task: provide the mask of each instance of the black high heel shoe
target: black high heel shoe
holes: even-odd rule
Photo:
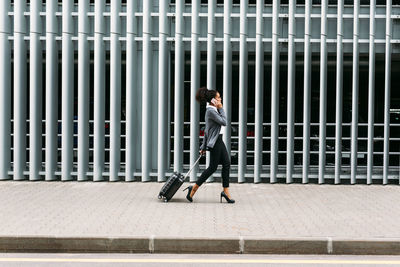
[[[188,186],[188,187],[183,190],[183,191],[188,190],[187,196],[186,197],[188,201],[193,202],[192,196],[191,198],[190,195],[193,188],[193,186]]]
[[[235,200],[234,199],[230,199],[225,193],[225,192],[222,191],[220,197],[220,203],[222,203],[222,198],[223,196],[228,203],[233,203],[231,204],[235,203]]]

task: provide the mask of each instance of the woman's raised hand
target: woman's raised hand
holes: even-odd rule
[[[222,101],[220,98],[216,104],[216,108],[219,109],[223,107],[222,102]]]

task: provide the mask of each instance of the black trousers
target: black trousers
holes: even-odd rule
[[[222,135],[219,136],[214,146],[210,151],[210,164],[208,168],[203,172],[196,183],[199,187],[216,171],[219,164],[222,164],[222,179],[223,187],[225,188],[229,187],[229,179],[230,165],[231,165],[229,156],[225,145],[222,139]]]

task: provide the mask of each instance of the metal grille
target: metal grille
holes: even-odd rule
[[[400,180],[400,78],[397,74],[400,69],[400,6],[371,1],[368,6],[359,1],[350,4],[345,1],[254,1],[210,0],[205,4],[201,1],[84,0],[74,1],[42,0],[2,0],[0,6],[0,126],[0,179],[28,180],[163,181],[173,171],[185,171],[197,159],[205,113],[195,101],[195,93],[201,85],[221,92],[230,127],[224,130],[224,141],[232,158],[231,176],[239,182],[284,182],[383,183]],[[202,162],[189,178],[193,182],[209,162]]]

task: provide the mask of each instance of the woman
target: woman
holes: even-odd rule
[[[236,203],[230,196],[229,189],[229,182],[230,160],[226,147],[222,139],[222,134],[220,134],[221,127],[227,125],[226,115],[222,107],[220,94],[215,90],[209,90],[204,87],[199,89],[196,95],[196,100],[202,104],[210,103],[209,104],[206,109],[205,120],[206,124],[204,137],[200,152],[203,156],[207,150],[210,151],[210,165],[201,175],[194,186],[190,186],[183,190],[189,190],[186,197],[191,203],[193,200],[193,196],[201,185],[216,171],[219,164],[222,163],[222,176],[223,190],[220,195],[220,203],[223,197],[229,203]]]

